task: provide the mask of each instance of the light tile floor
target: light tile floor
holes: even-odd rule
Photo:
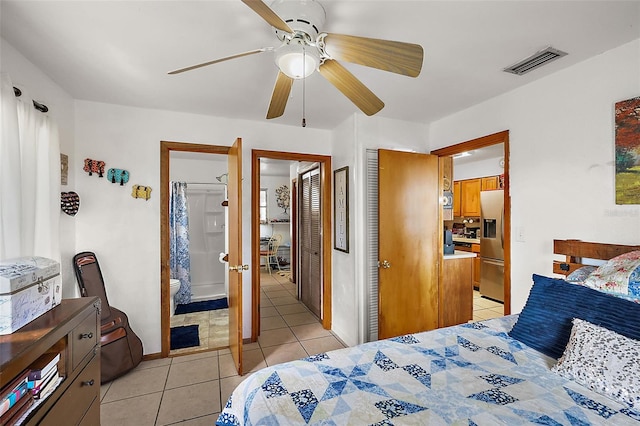
[[[247,376],[238,376],[228,349],[223,349],[142,362],[136,369],[124,376],[101,386],[101,426],[189,425],[193,426],[214,424],[219,412],[233,390]],[[261,333],[257,342],[243,345],[243,369],[248,373],[279,363],[301,358],[313,354],[343,347],[342,343],[329,330],[324,330],[318,321],[295,297],[295,285],[275,274],[263,276],[261,286]],[[502,316],[503,304],[483,298],[476,290],[474,294],[474,321]]]
[[[493,300],[482,297],[478,291],[474,290],[473,306],[473,321],[478,321],[500,317],[504,316],[504,304]]]
[[[233,390],[246,376],[238,376],[228,349],[203,351],[175,357],[142,362],[138,367],[126,375],[101,386],[101,426],[120,425],[151,426],[176,424],[193,426],[214,424],[219,412]],[[313,354],[345,347],[330,331],[325,330],[307,308],[295,298],[296,286],[275,272],[261,275],[261,333],[257,342],[243,345],[243,367],[246,373],[250,373],[271,365],[301,358]]]

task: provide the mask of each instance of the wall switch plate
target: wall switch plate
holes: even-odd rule
[[[516,228],[516,241],[521,242],[525,242],[525,231],[523,226],[520,226]]]

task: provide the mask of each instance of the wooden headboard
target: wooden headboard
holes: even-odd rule
[[[557,274],[567,275],[584,265],[582,263],[582,258],[608,260],[619,255],[633,251],[640,250],[640,245],[621,245],[601,243],[585,242],[578,240],[554,240],[554,254],[566,255],[566,261],[554,261],[553,266],[553,272]]]

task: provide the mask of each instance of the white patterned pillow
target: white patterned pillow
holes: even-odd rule
[[[574,318],[571,336],[564,353],[552,370],[561,376],[574,381],[597,392],[607,396],[621,403],[636,409],[640,408],[640,341],[626,337],[578,318]]]
[[[611,259],[591,273],[584,281],[583,285],[601,291],[625,296],[634,300],[640,299],[640,283],[638,280],[640,273],[640,251],[632,251]]]

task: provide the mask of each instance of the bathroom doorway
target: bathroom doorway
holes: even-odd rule
[[[169,283],[163,283],[161,295],[162,309],[162,356],[171,356],[229,347],[229,313],[228,302],[229,288],[227,264],[220,260],[220,254],[228,253],[228,210],[226,206],[227,195],[228,147],[166,143],[171,146],[166,152],[168,173],[162,180],[166,182],[168,190],[161,202],[168,205],[168,211],[162,214],[162,225],[167,228],[163,233],[163,262],[171,272]],[[173,228],[178,228],[177,239],[172,239]]]
[[[176,152],[171,155],[170,181],[173,189],[181,185],[184,189],[181,195],[184,199],[187,209],[186,221],[183,226],[187,232],[181,234],[176,242],[171,244],[170,259],[172,278],[179,278],[176,288],[170,295],[170,355],[175,355],[229,347],[228,277],[226,263],[220,261],[220,255],[227,253],[227,210],[223,204],[227,198],[226,184],[218,181],[227,178],[226,163],[206,157],[219,157],[212,154],[200,154]],[[175,194],[173,190],[169,200],[179,202],[180,194]],[[199,176],[204,172],[216,175],[216,181],[212,181],[208,176]],[[175,216],[172,212],[174,203],[170,201],[170,223]],[[169,280],[172,284],[177,280]],[[181,294],[178,290],[184,290]]]

